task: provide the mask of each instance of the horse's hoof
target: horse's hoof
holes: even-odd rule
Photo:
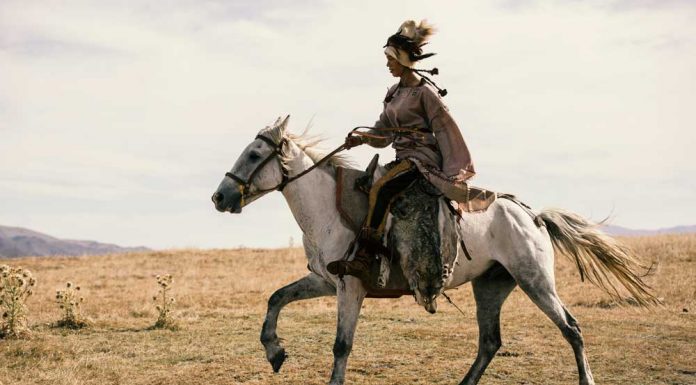
[[[282,349],[276,353],[269,361],[271,363],[274,373],[278,373],[286,358],[287,358],[287,354],[286,354],[284,349]]]

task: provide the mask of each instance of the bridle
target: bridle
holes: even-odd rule
[[[258,172],[260,172],[266,164],[274,158],[282,156],[282,149],[287,142],[287,138],[283,137],[279,143],[276,143],[271,139],[263,135],[257,135],[255,139],[260,139],[269,145],[273,150],[251,173],[246,181],[240,177],[231,172],[227,172],[225,176],[230,178],[239,183],[239,188],[242,198],[242,206],[244,206],[244,201],[267,192],[277,190],[282,191],[288,183],[296,178],[290,179],[288,175],[288,171],[280,158],[278,160],[282,175],[282,181],[277,185],[270,188],[257,190],[253,195],[248,196],[252,181]]]
[[[244,206],[244,202],[250,199],[274,190],[281,191],[290,183],[300,178],[318,167],[338,153],[348,148],[344,143],[326,155],[321,159],[315,162],[315,164],[294,176],[290,177],[287,169],[280,158],[278,160],[282,175],[282,181],[277,185],[271,188],[256,190],[253,195],[247,196],[250,190],[252,180],[256,175],[269,161],[278,156],[282,157],[282,153],[283,147],[287,144],[288,140],[285,136],[277,143],[268,137],[258,134],[255,139],[260,139],[269,145],[273,150],[252,172],[246,180],[228,171],[225,176],[231,178],[239,184],[239,190],[241,194],[241,206]],[[359,128],[376,129],[375,127],[358,126],[351,130],[349,135],[356,133],[361,135],[370,136],[368,134],[357,132]],[[397,130],[395,129],[385,129],[388,130]]]

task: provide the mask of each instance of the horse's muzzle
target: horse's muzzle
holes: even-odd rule
[[[211,199],[214,204],[216,209],[220,212],[241,213],[241,193],[235,192],[226,195],[219,191],[217,191],[212,195]]]

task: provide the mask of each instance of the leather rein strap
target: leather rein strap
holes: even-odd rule
[[[267,192],[276,190],[281,191],[290,183],[300,178],[321,165],[338,153],[349,148],[344,143],[326,155],[310,167],[295,176],[289,177],[289,172],[280,159],[278,160],[282,173],[282,181],[276,186],[271,188],[258,190],[251,195],[247,195],[250,190],[252,180],[261,169],[272,159],[278,156],[282,156],[283,147],[287,143],[288,139],[283,137],[279,143],[276,143],[271,139],[263,135],[257,135],[255,139],[260,139],[269,145],[274,151],[266,157],[249,176],[247,181],[231,172],[227,172],[225,176],[230,178],[239,183],[239,188],[242,195],[242,202],[249,199]],[[417,130],[405,128],[378,128],[366,126],[358,126],[351,130],[348,136],[356,134],[361,136],[385,138],[381,136],[357,131],[362,128],[396,133],[403,132],[409,132],[414,133],[419,131]]]
[[[280,142],[276,144],[272,139],[262,135],[257,135],[255,139],[260,139],[269,145],[274,150],[252,171],[247,181],[231,172],[227,172],[225,176],[230,178],[239,183],[239,188],[242,195],[242,202],[259,195],[261,195],[267,192],[276,190],[281,191],[290,183],[305,175],[324,163],[337,153],[346,149],[345,143],[329,153],[310,167],[295,176],[289,177],[289,173],[282,161],[278,159],[282,174],[282,181],[277,185],[270,188],[257,190],[253,194],[249,195],[251,183],[256,175],[268,162],[274,158],[282,156],[283,148],[289,139],[283,137]]]

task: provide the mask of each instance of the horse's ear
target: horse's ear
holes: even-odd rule
[[[285,132],[290,116],[291,115],[287,115],[280,124],[280,126],[279,126],[282,132]]]

